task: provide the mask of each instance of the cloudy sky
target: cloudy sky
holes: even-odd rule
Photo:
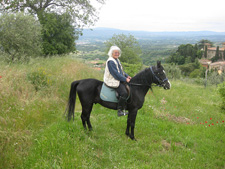
[[[126,30],[132,30],[157,31],[200,31],[205,30],[221,32],[225,32],[225,0],[106,0],[106,4],[102,6],[99,12],[99,19],[95,26],[96,27],[101,27],[116,28]]]

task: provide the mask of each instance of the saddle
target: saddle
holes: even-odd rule
[[[100,98],[104,101],[118,103],[119,95],[114,88],[112,88],[108,86],[104,83],[103,83],[100,94]],[[126,84],[125,84],[128,95],[127,101],[129,99],[130,95],[130,87]]]

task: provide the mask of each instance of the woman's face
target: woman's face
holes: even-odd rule
[[[119,50],[114,50],[112,54],[113,58],[116,59],[118,58],[120,54]]]

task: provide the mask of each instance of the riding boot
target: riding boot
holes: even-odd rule
[[[119,98],[118,107],[118,116],[124,116],[128,114],[129,113],[124,111],[126,104],[126,98],[124,98],[120,96]]]

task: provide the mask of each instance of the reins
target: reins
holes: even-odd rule
[[[145,84],[133,83],[127,83],[131,86],[148,86],[152,91],[152,86],[161,86],[159,85],[153,84],[153,85],[148,83],[146,76],[146,74],[144,77],[146,83],[147,81],[147,85],[145,82]],[[161,81],[155,74],[152,68],[153,67],[148,68],[151,70],[152,74],[158,81],[158,82],[162,82]],[[167,78],[162,81],[163,82],[165,81],[168,80]],[[147,70],[146,68],[145,72]]]

